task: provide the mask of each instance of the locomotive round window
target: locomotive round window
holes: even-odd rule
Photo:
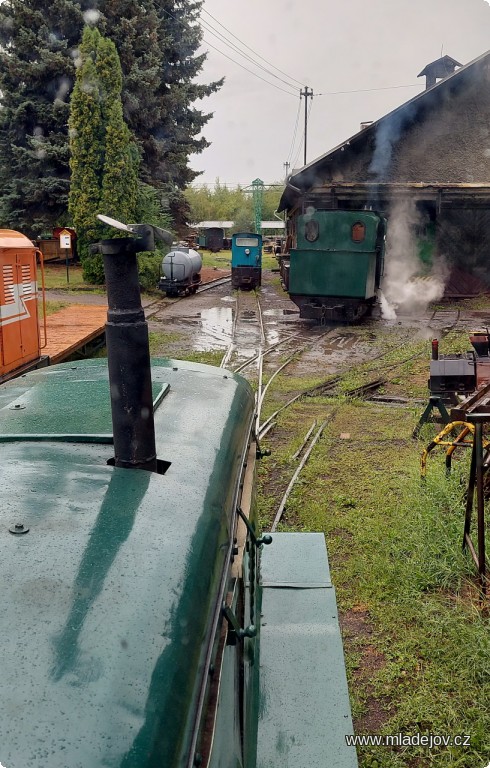
[[[309,242],[314,242],[318,239],[319,235],[319,225],[318,221],[314,220],[310,220],[305,223],[305,239]]]
[[[360,222],[355,222],[352,227],[351,235],[353,242],[359,243],[364,241],[366,233],[366,228],[364,223]]]

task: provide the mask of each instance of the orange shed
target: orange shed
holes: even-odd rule
[[[15,370],[39,358],[41,348],[39,322],[36,255],[40,252],[27,237],[15,231],[0,229],[0,379]]]

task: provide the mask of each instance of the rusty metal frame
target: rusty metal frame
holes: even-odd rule
[[[483,432],[483,425],[490,422],[490,414],[473,413],[467,415],[468,421],[474,425],[474,436],[470,472],[467,495],[464,530],[462,546],[463,551],[468,548],[478,570],[481,595],[482,599],[486,599],[487,591],[487,585],[485,539],[484,476],[490,467],[490,447],[484,447]],[[472,514],[474,505],[475,487],[476,485],[477,529],[477,546],[476,549],[470,535]]]

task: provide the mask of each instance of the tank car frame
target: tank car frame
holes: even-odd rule
[[[164,291],[168,297],[182,297],[197,293],[197,289],[201,283],[201,276],[200,271],[202,267],[202,261],[199,253],[191,248],[178,246],[168,253],[162,261],[162,274],[160,278],[158,286],[160,290]]]

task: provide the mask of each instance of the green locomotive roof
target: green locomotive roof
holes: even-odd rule
[[[251,389],[244,380],[220,369],[177,361],[155,361],[153,368],[157,457],[170,465],[165,474],[115,468],[107,463],[113,455],[106,360],[49,367],[0,386],[0,460],[2,465],[1,506],[3,603],[0,624],[3,645],[0,708],[0,763],[10,768],[132,768],[185,766],[220,580],[230,539],[232,514],[254,405]],[[9,529],[19,523],[29,528],[28,534],[13,535]]]

